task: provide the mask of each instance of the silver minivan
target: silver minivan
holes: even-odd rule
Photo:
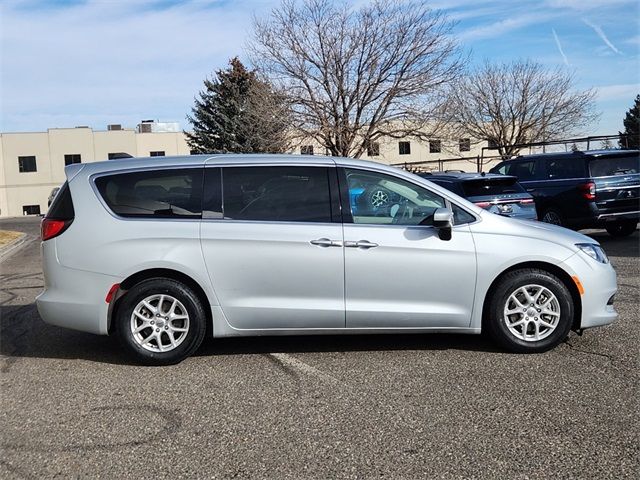
[[[613,307],[617,278],[602,248],[593,239],[555,225],[495,216],[449,191],[413,174],[377,163],[340,158],[312,156],[206,155],[135,159],[69,165],[65,170],[67,178],[42,223],[42,242],[45,288],[37,299],[38,310],[46,323],[98,334],[116,334],[127,351],[143,364],[164,365],[179,362],[197,349],[207,334],[215,337],[273,335],[454,332],[479,334],[485,328],[504,349],[516,352],[543,352],[565,339],[571,329],[578,330],[612,323],[617,315]]]

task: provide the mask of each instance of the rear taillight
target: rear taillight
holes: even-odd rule
[[[584,198],[588,200],[594,200],[596,197],[596,186],[594,182],[589,182],[585,184],[578,185],[578,189],[580,190],[583,197]]]
[[[41,237],[42,241],[46,241],[59,235],[72,223],[68,220],[62,220],[47,218],[43,218],[41,225]]]
[[[491,206],[491,203],[489,202],[475,202],[475,206],[476,205],[481,208],[487,208]]]

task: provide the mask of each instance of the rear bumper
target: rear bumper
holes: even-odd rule
[[[584,329],[611,324],[617,319],[618,315],[613,306],[608,304],[610,299],[617,291],[616,273],[611,264],[600,264],[579,251],[559,266],[578,278],[584,288],[584,294],[581,295],[582,313],[579,327]]]
[[[628,220],[636,220],[636,221],[640,220],[640,211],[632,211],[630,212],[604,213],[599,214],[597,218],[599,222],[600,221],[609,222],[607,221]]]
[[[55,239],[42,243],[43,268],[45,280],[45,289],[36,299],[37,309],[44,322],[49,324],[90,333],[104,335],[108,334],[108,305],[105,301],[105,296],[111,286],[119,280],[115,277],[68,268],[59,264],[56,257],[55,246]]]

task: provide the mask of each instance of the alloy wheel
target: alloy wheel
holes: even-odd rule
[[[185,307],[179,300],[170,295],[164,294],[156,294],[147,297],[137,304],[132,313],[130,321],[130,327],[133,338],[138,345],[147,350],[161,353],[170,351],[178,347],[186,339],[189,329],[189,316]]]
[[[559,323],[561,315],[560,304],[555,294],[547,288],[540,285],[533,284],[520,287],[510,294],[505,305],[503,319],[510,333],[518,339],[528,342],[535,342],[546,338],[553,333]]]

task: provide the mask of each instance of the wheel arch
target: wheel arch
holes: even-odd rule
[[[130,288],[143,281],[152,278],[168,278],[183,283],[193,290],[202,304],[206,314],[207,336],[212,336],[213,321],[211,309],[211,303],[206,293],[199,283],[187,274],[173,269],[165,268],[149,268],[132,274],[121,282],[117,292],[111,305],[110,305],[107,322],[108,326],[108,333],[111,335],[114,331],[116,322],[111,321],[115,316],[122,299]]]
[[[559,278],[568,289],[572,297],[574,305],[574,317],[572,321],[572,330],[579,329],[581,323],[582,313],[582,305],[580,293],[570,274],[556,265],[550,263],[539,261],[529,261],[513,265],[498,274],[491,284],[486,293],[483,301],[482,320],[482,329],[484,330],[488,315],[488,310],[492,293],[497,285],[505,275],[516,270],[527,269],[537,269],[545,271],[554,275]]]

